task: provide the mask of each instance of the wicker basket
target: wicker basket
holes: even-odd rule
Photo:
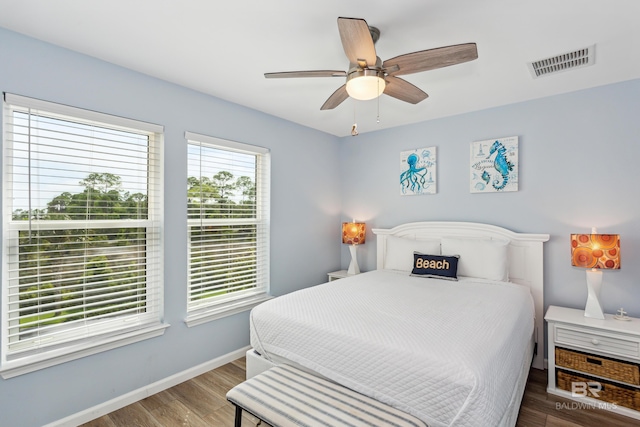
[[[626,383],[634,385],[640,385],[640,369],[638,365],[632,363],[614,360],[579,352],[556,347],[555,352],[556,366],[563,367]]]
[[[606,381],[581,376],[571,372],[567,372],[560,369],[556,369],[556,379],[557,387],[567,391],[572,392],[572,382],[579,382],[583,383],[592,382],[598,382],[602,388],[596,394],[590,393],[588,396],[599,400],[636,410],[640,410],[640,390],[636,390],[629,386],[620,385],[616,385]]]

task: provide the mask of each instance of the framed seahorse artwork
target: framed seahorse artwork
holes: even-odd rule
[[[470,148],[470,193],[484,193],[507,192],[518,191],[518,136],[513,136],[480,141],[472,142]]]
[[[436,147],[428,147],[400,152],[400,173],[399,177],[400,183],[400,195],[411,195],[436,194],[436,183],[437,179],[436,170],[437,163],[436,158]]]

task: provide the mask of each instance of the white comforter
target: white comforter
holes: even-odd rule
[[[407,274],[386,270],[377,270],[295,292],[266,302],[253,309],[251,315],[251,343],[255,350],[266,357],[283,357],[350,388],[416,416],[432,426],[496,426],[505,412],[522,368],[534,326],[534,307],[528,288],[515,284],[463,278],[459,282],[411,277]]]

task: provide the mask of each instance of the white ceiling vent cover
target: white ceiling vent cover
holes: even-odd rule
[[[589,66],[595,64],[595,44],[588,47],[552,57],[532,62],[528,64],[531,73],[533,78],[537,78],[547,75],[556,73],[567,70]]]

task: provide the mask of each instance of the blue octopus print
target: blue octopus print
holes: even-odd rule
[[[407,158],[408,169],[400,174],[400,182],[403,195],[408,190],[414,193],[420,193],[422,190],[426,182],[427,167],[416,167],[419,159],[417,154],[411,153]]]
[[[427,147],[404,151],[400,153],[400,172],[399,176],[400,180],[400,195],[418,195],[435,194],[437,189],[436,174],[437,170],[436,147]]]
[[[496,140],[491,147],[489,156],[486,156],[488,160],[495,152],[496,154],[493,165],[497,172],[498,172],[502,179],[496,178],[492,183],[493,188],[497,190],[501,190],[505,188],[509,181],[509,175],[513,168],[513,164],[506,158],[506,149],[503,144]],[[482,178],[486,178],[484,174]]]

